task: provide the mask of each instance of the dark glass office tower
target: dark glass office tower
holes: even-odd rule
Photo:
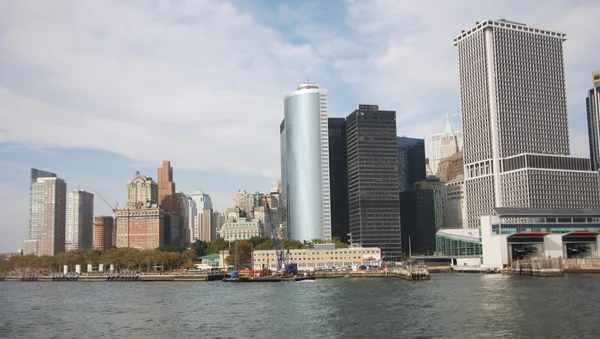
[[[400,213],[399,206],[397,137],[396,132],[396,111],[380,111],[377,105],[359,105],[358,109],[351,113],[346,119],[348,176],[349,222],[352,240],[366,247],[379,247],[386,258],[397,257],[401,254]]]
[[[397,137],[398,161],[399,191],[402,192],[410,190],[413,186],[414,183],[426,179],[426,173],[425,144],[424,139],[411,138],[405,137]]]
[[[345,118],[328,118],[329,146],[329,159],[330,179],[331,201],[332,236],[337,237],[346,243],[349,239],[348,192],[348,181],[346,155],[346,122]]]

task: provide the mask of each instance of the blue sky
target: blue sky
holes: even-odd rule
[[[97,191],[113,203],[125,203],[125,183],[137,170],[154,178],[162,160],[171,160],[178,189],[189,192],[199,187],[211,195],[217,209],[225,209],[238,189],[267,191],[279,177],[279,124],[283,116],[283,97],[307,77],[329,90],[329,116],[346,116],[360,103],[372,103],[397,111],[398,135],[424,138],[443,129],[446,113],[459,113],[457,57],[451,39],[480,20],[504,18],[566,33],[569,39],[564,43],[572,153],[583,157],[588,155],[584,99],[591,82],[591,70],[599,69],[600,37],[592,28],[600,13],[598,1],[400,1],[117,1],[22,1],[0,1],[0,189],[3,193],[0,203],[0,252],[19,249],[28,232],[28,179],[30,166],[55,172],[67,181],[69,189]],[[108,207],[97,198],[95,209],[98,214],[110,213]],[[459,116],[452,123],[459,129]]]

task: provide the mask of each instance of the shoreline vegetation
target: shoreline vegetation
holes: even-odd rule
[[[189,249],[179,246],[163,245],[153,250],[142,250],[131,248],[112,248],[103,253],[97,250],[89,249],[77,249],[57,254],[53,256],[19,255],[13,255],[7,260],[0,260],[0,273],[19,272],[32,272],[42,274],[61,272],[64,265],[68,266],[70,271],[74,271],[76,265],[81,265],[82,271],[86,271],[88,263],[97,268],[99,264],[104,264],[106,272],[108,265],[113,264],[116,271],[125,270],[134,270],[141,272],[173,271],[179,269],[193,269],[195,264],[200,263],[200,257],[210,254],[218,254],[222,251],[234,252],[234,243],[219,238],[209,242],[195,241]],[[253,250],[274,250],[272,239],[264,237],[254,237],[247,240],[238,240],[238,261],[240,266],[250,265]],[[282,241],[280,246],[284,249],[292,249],[313,248],[314,244],[325,243],[325,240],[314,239],[310,242],[302,242],[295,240]],[[349,246],[337,239],[331,240],[339,248],[346,248]],[[234,261],[233,255],[224,258],[227,265],[232,265]]]

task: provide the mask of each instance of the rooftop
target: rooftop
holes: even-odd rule
[[[497,207],[493,209],[499,217],[600,217],[600,209],[578,208],[528,208],[506,207]]]
[[[456,46],[459,41],[469,36],[470,35],[483,29],[490,28],[506,29],[510,30],[526,32],[551,37],[558,38],[562,40],[566,40],[566,34],[558,32],[541,29],[530,27],[525,24],[511,21],[504,19],[497,20],[488,20],[481,22],[476,22],[475,26],[474,26],[468,30],[463,30],[460,35],[459,35],[453,39],[453,45]]]

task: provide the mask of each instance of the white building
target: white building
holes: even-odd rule
[[[193,221],[190,221],[190,225],[193,225],[194,231],[194,236],[191,241],[200,240],[209,241],[212,223],[212,208],[213,208],[210,196],[206,193],[199,189],[192,192],[190,196],[194,203],[196,210]]]
[[[94,194],[81,190],[74,190],[67,195],[66,214],[66,223],[65,250],[68,251],[80,248],[87,249],[93,248],[93,236],[94,214]]]
[[[477,227],[479,216],[493,215],[495,207],[564,208],[600,208],[600,193],[598,173],[590,171],[589,160],[569,156],[569,142],[562,42],[567,38],[565,34],[531,27],[502,19],[497,21],[490,20],[478,23],[454,39],[454,44],[458,50],[462,120],[463,124],[466,202],[469,227]]]
[[[265,237],[264,227],[263,223],[257,219],[253,219],[248,221],[244,219],[240,220],[225,222],[218,231],[219,235],[227,241],[231,241],[249,239],[253,237]]]
[[[183,206],[186,219],[187,217],[190,236],[190,241],[193,243],[197,238],[196,233],[195,220],[197,213],[197,209],[196,204],[192,197],[180,191],[183,197]]]
[[[331,239],[331,217],[329,171],[328,121],[327,110],[327,90],[319,88],[317,84],[306,83],[298,86],[297,90],[290,93],[285,97],[284,106],[284,119],[280,127],[282,192],[282,203],[279,208],[284,210],[282,214],[286,219],[285,225],[291,238],[296,240]]]
[[[459,178],[445,183],[443,194],[443,207],[444,215],[443,220],[445,229],[467,228],[467,221],[465,199],[465,183],[463,178]]]

